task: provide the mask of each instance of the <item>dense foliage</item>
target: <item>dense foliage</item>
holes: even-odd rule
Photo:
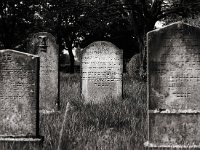
[[[59,46],[61,55],[64,48],[68,50],[70,58],[71,68],[71,72],[73,72],[74,58],[72,51],[74,47],[79,47],[83,48],[94,41],[101,40],[106,40],[112,42],[120,48],[124,50],[124,57],[127,61],[136,53],[141,52],[141,64],[144,64],[145,60],[145,36],[148,31],[153,30],[156,22],[164,18],[166,22],[177,16],[181,18],[186,18],[190,15],[195,15],[199,9],[200,4],[199,0],[190,1],[188,0],[97,0],[45,0],[41,1],[37,0],[5,0],[0,2],[0,48],[8,48],[17,49],[21,51],[26,51],[26,39],[30,33],[42,31],[50,32],[57,37],[57,42]]]

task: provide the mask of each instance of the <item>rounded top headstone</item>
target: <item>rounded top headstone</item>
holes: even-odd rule
[[[123,51],[116,46],[110,42],[106,41],[96,41],[90,44],[85,48],[84,49],[82,52],[83,55],[88,49],[89,49],[93,47],[101,46],[101,47],[105,46],[103,47],[111,47],[115,49],[115,51]]]
[[[85,48],[82,53],[81,72],[82,81],[81,84],[81,92],[84,99],[87,104],[87,102],[100,103],[110,97],[116,99],[120,99],[122,96],[122,83],[123,61],[123,51],[116,47],[116,46],[109,42],[103,41],[96,41],[98,42],[94,42]]]

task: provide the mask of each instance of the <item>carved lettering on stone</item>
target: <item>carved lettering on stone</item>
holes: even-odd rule
[[[199,50],[200,46],[199,37],[199,32],[196,32],[196,28],[181,24],[167,27],[167,33],[164,29],[158,32],[154,31],[149,33],[149,49],[149,69],[150,103],[150,107],[166,109],[200,109],[199,101],[200,97],[200,55]]]
[[[95,42],[91,44],[83,50],[82,57],[82,62],[81,66],[82,74],[82,94],[85,100],[85,102],[90,102],[97,103],[101,102],[105,99],[111,97],[115,99],[120,99],[122,96],[122,82],[123,60],[123,52],[115,46],[109,42],[99,41],[100,42]]]
[[[38,121],[37,114],[39,113],[38,102],[39,102],[38,98],[38,83],[39,71],[38,69],[39,57],[37,56],[12,50],[0,50],[0,136],[36,136],[38,129]]]
[[[172,148],[177,147],[182,148],[186,146],[190,147],[199,145],[200,141],[199,137],[200,133],[200,127],[197,125],[200,124],[200,70],[200,29],[180,22],[178,22],[165,27],[161,29],[152,31],[147,34],[147,38],[148,82],[148,96],[149,107],[148,105],[149,132],[147,146],[162,149],[163,147]]]

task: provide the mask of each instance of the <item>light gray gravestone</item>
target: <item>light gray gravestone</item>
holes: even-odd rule
[[[158,30],[152,31],[147,34],[148,76],[148,115],[149,125],[148,142],[144,144],[149,148],[155,149],[168,148],[200,148],[200,113],[200,42],[200,29],[180,22],[177,22]]]
[[[81,72],[81,93],[85,101],[85,103],[100,103],[108,98],[112,98],[116,100],[122,98],[122,84],[123,62],[123,51],[116,47],[116,46],[109,42],[102,41],[98,41],[91,44],[84,49],[82,53]]]
[[[15,144],[23,146],[28,143],[37,149],[38,141],[40,144],[41,140],[39,137],[39,76],[39,58],[38,56],[20,52],[13,50],[5,49],[7,50],[0,50],[0,149],[4,149],[8,148],[10,144],[16,146]]]
[[[58,45],[56,44],[56,40],[54,36],[52,34],[45,32],[41,32],[31,35],[28,41],[27,49],[29,53],[34,54],[40,56],[40,109],[42,113],[43,111],[47,113],[49,112],[53,112],[59,109],[59,72],[58,68],[59,64],[59,56]]]

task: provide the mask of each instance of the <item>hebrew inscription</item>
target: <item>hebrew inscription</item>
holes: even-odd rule
[[[145,144],[148,148],[163,149],[172,149],[181,148],[193,149],[194,146],[199,147],[199,136],[200,134],[198,125],[200,121],[200,66],[200,29],[181,22],[177,22],[158,30],[151,31],[147,35],[147,42],[148,82],[148,100],[149,104],[148,119],[149,126],[148,133],[148,140]]]
[[[0,50],[0,136],[25,136],[27,135],[31,136],[35,136],[37,128],[38,120],[37,115],[39,107],[37,109],[38,101],[38,79],[39,75],[38,69],[39,57],[29,54],[19,52],[12,50]]]
[[[98,103],[102,101],[107,97],[111,97],[115,99],[121,98],[122,96],[122,82],[123,60],[123,52],[115,46],[108,42],[101,41],[90,44],[87,48],[85,48],[82,54],[82,62],[81,66],[82,72],[82,94],[86,102],[91,102]]]
[[[166,109],[200,109],[199,101],[200,99],[200,51],[199,53],[200,45],[200,30],[194,27],[188,25],[182,24],[175,24],[172,26],[166,28],[168,29],[163,29],[159,32],[155,31],[149,33],[148,35],[149,67],[150,105],[151,109],[159,108]]]

